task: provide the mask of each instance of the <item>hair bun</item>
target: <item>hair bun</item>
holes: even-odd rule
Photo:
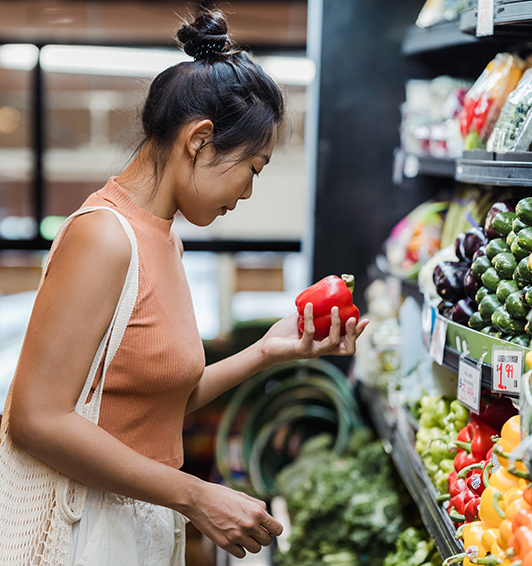
[[[203,60],[211,58],[228,51],[231,46],[231,42],[227,33],[228,29],[226,19],[223,13],[219,10],[204,10],[194,21],[193,23],[181,25],[177,33],[177,38],[185,52],[196,60]]]

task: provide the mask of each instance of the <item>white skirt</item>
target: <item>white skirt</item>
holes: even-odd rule
[[[185,566],[185,528],[188,521],[183,515],[167,508],[89,488],[82,518],[73,525],[68,566]]]

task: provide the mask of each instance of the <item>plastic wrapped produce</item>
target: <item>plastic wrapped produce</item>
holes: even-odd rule
[[[502,108],[510,92],[514,90],[522,77],[526,64],[519,56],[508,53],[499,53],[486,67],[465,97],[463,109],[460,116],[460,127],[465,149],[484,148],[493,130]]]
[[[532,142],[532,68],[528,68],[525,72],[514,91],[509,94],[501,111],[499,118],[489,139],[487,145],[488,151],[501,152],[521,152],[529,150]]]

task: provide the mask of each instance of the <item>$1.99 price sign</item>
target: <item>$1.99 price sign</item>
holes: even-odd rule
[[[523,351],[515,349],[492,348],[492,382],[494,391],[519,393],[523,364]]]
[[[481,374],[481,369],[478,365],[461,358],[459,362],[458,375],[458,384],[457,399],[472,411],[478,414],[480,406]]]

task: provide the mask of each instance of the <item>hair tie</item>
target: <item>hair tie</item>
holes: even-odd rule
[[[227,48],[219,44],[215,43],[206,43],[208,44],[203,44],[199,50],[195,52],[194,60],[198,60],[205,59],[214,54],[225,53]]]

